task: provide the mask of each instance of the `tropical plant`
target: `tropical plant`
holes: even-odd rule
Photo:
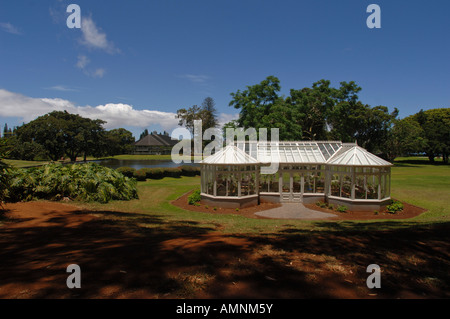
[[[191,205],[195,205],[197,203],[201,200],[200,190],[196,190],[189,196],[188,197],[188,204]]]
[[[345,213],[346,212],[348,208],[346,206],[342,205],[341,205],[337,207],[336,210],[337,211],[343,213]]]
[[[4,139],[0,139],[0,208],[3,208],[2,204],[6,197],[8,188],[9,188],[10,178],[10,168],[7,164],[2,161],[2,158],[8,154],[8,150],[6,148],[6,139],[2,138]]]
[[[402,211],[404,207],[403,203],[399,202],[401,201],[391,200],[391,204],[386,206],[388,212],[394,214],[398,212],[398,211]]]
[[[39,167],[24,169],[18,169],[10,172],[10,186],[7,192],[8,201],[16,201],[42,199],[56,200],[68,197],[75,200],[92,201],[104,203],[114,200],[129,200],[137,197],[136,181],[114,170],[94,163],[65,165],[52,163]]]

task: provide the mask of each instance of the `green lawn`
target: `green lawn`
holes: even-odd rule
[[[426,164],[420,164],[419,158],[400,158],[396,160],[395,165],[392,169],[391,197],[428,209],[429,211],[414,219],[418,221],[439,221],[444,220],[449,221],[450,210],[449,206],[450,202],[450,165],[441,165],[439,162],[434,165],[428,163],[427,158],[422,161]]]
[[[416,226],[424,226],[436,223],[450,221],[449,197],[450,185],[450,165],[410,164],[400,161],[392,169],[392,197],[429,210],[420,216],[406,220],[347,221],[315,221],[253,219],[235,215],[226,215],[199,213],[181,209],[169,203],[187,192],[199,188],[200,182],[200,177],[165,178],[160,180],[150,180],[138,183],[139,199],[130,201],[122,202],[117,201],[106,204],[85,204],[97,210],[110,210],[126,212],[137,212],[157,216],[169,222],[176,222],[185,223],[194,222],[207,227],[220,227],[221,231],[228,233],[276,233],[287,229],[318,230],[345,230],[356,229],[360,230],[383,229],[392,229]]]
[[[48,161],[31,161],[19,160],[5,159],[1,159],[3,162],[7,164],[17,168],[29,167],[40,166],[50,162]]]

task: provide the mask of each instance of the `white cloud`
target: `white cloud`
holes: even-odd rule
[[[187,79],[192,82],[195,83],[205,83],[208,79],[209,81],[210,77],[206,75],[202,75],[186,74],[182,74],[184,75],[179,75],[178,77]]]
[[[90,62],[90,61],[87,56],[83,55],[79,55],[78,57],[76,66],[81,69],[85,69],[86,67]]]
[[[107,121],[105,128],[109,129],[127,126],[140,128],[147,127],[154,125],[160,125],[164,130],[169,131],[178,127],[178,121],[175,117],[175,113],[152,110],[137,110],[131,105],[119,103],[109,103],[104,105],[92,106],[78,106],[67,100],[56,98],[33,98],[29,97],[2,89],[0,89],[0,116],[7,117],[20,117],[24,122],[28,122],[40,116],[53,111],[61,111],[66,110],[70,113],[78,114],[84,117],[95,119],[101,119]]]
[[[176,119],[176,113],[145,109],[141,110],[135,109],[132,105],[121,103],[108,103],[103,105],[91,106],[79,106],[67,100],[59,98],[34,98],[2,89],[0,89],[0,117],[19,117],[22,121],[26,123],[31,121],[38,117],[53,111],[67,111],[74,114],[93,119],[100,119],[108,122],[103,126],[107,129],[123,127],[134,127],[139,129],[146,128],[156,125],[169,132],[178,127],[178,119]],[[238,118],[239,114],[231,114],[221,113],[218,118],[220,127],[224,124],[230,121]]]
[[[83,73],[87,75],[88,76],[96,78],[102,78],[106,72],[107,71],[103,68],[98,68],[94,70],[88,69],[87,67],[90,62],[89,58],[87,56],[83,55],[79,55],[77,61],[76,66],[83,71]]]
[[[58,85],[54,86],[46,88],[46,89],[51,90],[53,90],[65,92],[78,92],[79,90],[62,85]]]
[[[119,51],[114,45],[113,43],[107,40],[106,33],[102,32],[96,25],[92,18],[83,16],[81,20],[81,24],[82,38],[80,42],[87,47],[93,49],[99,49],[111,54],[118,53]]]
[[[106,70],[102,68],[100,68],[96,69],[96,70],[92,72],[92,76],[98,78],[102,78],[104,75],[106,71]]]
[[[233,120],[237,120],[239,118],[239,114],[233,114],[221,113],[218,118],[219,127],[223,127],[223,125]]]
[[[0,28],[4,31],[13,34],[18,35],[22,34],[19,29],[11,24],[12,23],[6,22],[1,22],[0,24]]]

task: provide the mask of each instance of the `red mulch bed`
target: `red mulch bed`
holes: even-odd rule
[[[394,214],[390,213],[385,210],[382,210],[377,213],[370,211],[347,211],[343,213],[335,210],[320,207],[315,204],[305,204],[304,206],[310,209],[337,215],[337,217],[327,218],[327,220],[365,220],[388,219],[406,219],[415,217],[425,212],[425,209],[403,202],[404,206],[404,210]],[[236,209],[216,207],[208,205],[201,201],[199,206],[191,205],[188,204],[188,196],[193,192],[189,192],[180,197],[172,202],[172,204],[181,208],[192,211],[214,214],[232,214],[244,216],[250,218],[255,218],[262,219],[266,217],[256,216],[255,213],[269,209],[280,207],[281,204],[262,201],[260,205],[243,208],[241,208],[237,211]]]
[[[371,211],[353,211],[339,212],[335,210],[320,207],[315,204],[305,204],[305,207],[315,210],[334,214],[338,216],[334,218],[329,218],[329,220],[364,220],[387,219],[405,219],[412,218],[418,216],[426,211],[426,209],[417,206],[402,202],[404,206],[403,210],[395,213],[389,213],[386,209],[378,211],[378,213]]]
[[[170,203],[183,209],[197,212],[201,212],[215,214],[232,214],[244,216],[250,218],[254,218],[263,219],[266,217],[261,217],[254,214],[257,212],[279,207],[282,205],[281,204],[261,201],[260,205],[241,208],[237,210],[233,208],[227,208],[217,207],[214,209],[215,206],[208,205],[201,201],[199,202],[200,206],[190,205],[188,203],[188,196],[193,192],[189,192],[175,200]]]

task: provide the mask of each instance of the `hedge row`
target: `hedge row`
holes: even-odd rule
[[[174,168],[143,168],[136,170],[135,168],[127,167],[123,167],[117,168],[117,171],[128,177],[133,177],[139,181],[144,181],[147,179],[161,179],[165,177],[173,177],[178,178],[182,176],[195,176],[200,175],[200,168],[186,165],[180,167]]]

